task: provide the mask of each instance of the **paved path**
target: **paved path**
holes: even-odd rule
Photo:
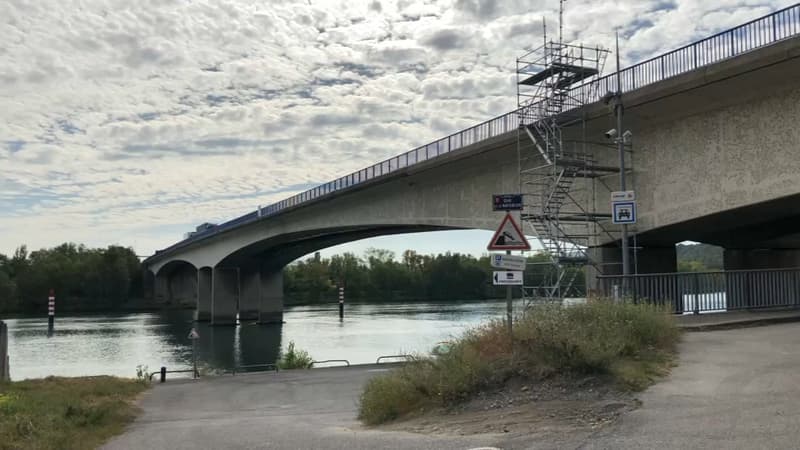
[[[800,447],[800,323],[687,334],[681,347],[680,364],[667,380],[654,386],[640,396],[643,403],[641,408],[626,415],[615,425],[605,429],[583,444],[580,448],[627,449],[704,449],[708,448],[731,449],[790,449]]]
[[[681,347],[680,364],[667,379],[640,395],[643,407],[624,416],[615,424],[589,435],[553,436],[546,433],[530,436],[482,435],[469,437],[453,436],[427,436],[408,433],[364,430],[355,420],[357,397],[365,380],[385,369],[377,366],[261,374],[167,383],[150,390],[142,401],[143,413],[128,432],[109,443],[106,449],[153,448],[184,449],[465,449],[486,446],[514,449],[570,448],[595,449],[676,449],[709,448],[740,449],[764,448],[787,449],[800,447],[800,322],[771,326],[686,334]]]
[[[336,368],[229,376],[204,379],[168,382],[148,391],[140,404],[144,411],[129,430],[106,445],[106,449],[257,449],[462,449],[486,446],[498,440],[493,436],[451,437],[431,436],[399,432],[379,432],[363,429],[356,421],[357,399],[365,381],[370,377],[387,370],[385,366],[357,366],[349,368]]]

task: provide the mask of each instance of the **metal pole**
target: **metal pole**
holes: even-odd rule
[[[198,371],[197,368],[197,339],[192,339],[192,344],[193,344],[192,348],[193,354],[193,378],[195,379],[199,377]]]
[[[341,321],[344,317],[344,287],[340,285],[339,290],[339,317]]]
[[[511,337],[513,337],[513,324],[512,320],[513,316],[512,291],[512,286],[508,285],[506,287],[506,295],[507,323],[509,335]],[[508,249],[505,254],[509,255],[512,253]]]
[[[55,300],[54,289],[51,288],[49,291],[48,302],[48,333],[52,333],[54,328],[55,308]]]
[[[621,82],[619,40],[619,34],[617,31],[616,36],[616,54],[617,76],[617,88],[615,110],[617,126],[617,139],[620,170],[620,190],[625,192],[626,188],[625,153],[623,134],[624,134],[623,125],[622,83]],[[630,269],[628,241],[628,228],[626,224],[622,224],[622,254],[623,276],[623,295],[627,295],[629,281]]]

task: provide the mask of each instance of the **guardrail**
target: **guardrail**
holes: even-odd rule
[[[278,364],[270,364],[264,363],[266,364],[257,364],[234,366],[230,373],[235,376],[239,372],[251,372],[247,369],[253,369],[257,368],[267,370],[273,370],[278,373],[279,369]]]
[[[800,3],[786,8],[621,70],[619,74],[623,93],[627,92],[737,56],[800,34]],[[422,162],[431,160],[490,138],[496,137],[517,129],[519,125],[519,110],[515,110],[443,138],[306,191],[196,234],[157,253],[170,251],[236,227],[280,213],[285,210],[390,174]],[[617,72],[573,88],[567,98],[585,98],[589,101],[598,101],[605,93],[617,91]],[[578,102],[566,106],[573,108],[579,107]]]
[[[330,359],[332,360],[312,361],[313,365],[321,364],[334,363],[343,363],[348,367],[350,366],[350,362],[348,360],[342,359]]]
[[[712,312],[789,307],[800,307],[800,268],[794,269],[748,270],[684,273],[644,274],[627,276],[598,276],[601,295],[608,297],[624,296],[632,298],[636,302],[644,302],[668,306],[676,314]]]
[[[151,381],[156,374],[160,374],[161,378],[160,382],[163,383],[166,381],[166,374],[171,373],[193,373],[194,378],[199,378],[199,373],[195,373],[195,369],[179,370],[166,370],[163,367],[162,370],[149,373],[149,381]]]
[[[376,363],[376,364],[380,364],[382,360],[387,359],[404,359],[407,361],[412,360],[414,359],[413,355],[407,355],[403,354],[405,355],[391,355],[381,356],[377,358]]]

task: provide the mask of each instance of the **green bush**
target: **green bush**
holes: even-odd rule
[[[278,367],[283,370],[292,369],[310,369],[313,365],[313,359],[307,351],[296,349],[294,341],[290,341],[286,352],[282,354],[278,362]]]
[[[671,315],[664,308],[607,301],[596,301],[587,304],[568,307],[548,305],[533,308],[515,322],[513,346],[504,322],[495,321],[467,332],[453,344],[448,352],[434,357],[417,357],[410,363],[388,374],[369,380],[360,399],[359,419],[369,425],[381,423],[431,407],[446,407],[468,399],[476,392],[494,386],[500,387],[508,378],[521,376],[533,379],[543,376],[586,374],[607,375],[624,387],[639,389],[644,388],[658,376],[664,373],[680,335]]]

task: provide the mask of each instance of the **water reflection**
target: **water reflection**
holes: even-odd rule
[[[205,323],[192,323],[192,311],[106,315],[62,316],[57,318],[54,333],[48,337],[46,317],[24,318],[5,320],[9,327],[9,350],[13,380],[51,375],[73,376],[106,374],[132,377],[137,365],[147,365],[152,372],[163,366],[173,369],[189,369],[192,362],[192,346],[188,334],[193,326],[198,330],[198,363],[200,367],[215,370],[226,370],[235,366],[271,363],[277,359],[281,348],[293,341],[317,360],[334,359],[347,359],[352,363],[374,362],[381,355],[415,352],[427,352],[437,342],[460,334],[467,327],[504,315],[505,302],[373,304],[347,304],[345,319],[340,322],[337,304],[287,308],[284,316],[285,324],[261,325],[246,323],[236,327],[212,327]]]

